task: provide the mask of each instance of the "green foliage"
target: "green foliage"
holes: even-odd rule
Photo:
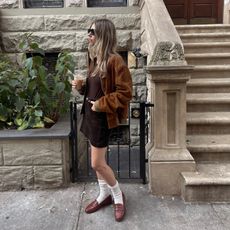
[[[63,52],[59,53],[54,73],[48,73],[47,69],[44,64],[44,56],[45,52],[39,47],[37,43],[31,41],[31,34],[26,34],[18,47],[23,50],[22,67],[10,61],[4,54],[0,54],[0,129],[7,128],[16,128],[19,130],[23,130],[29,128],[38,128],[50,126],[57,121],[60,115],[67,112],[71,91],[70,79],[73,79],[74,63],[72,57],[68,52]],[[31,52],[32,56],[27,58],[25,53],[29,51]],[[36,53],[40,55],[32,55]]]

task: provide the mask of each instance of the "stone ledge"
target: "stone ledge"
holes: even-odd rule
[[[138,6],[131,6],[127,7],[102,7],[104,8],[96,7],[89,8],[87,7],[78,7],[60,8],[32,9],[1,9],[1,15],[4,16],[10,16],[31,15],[71,15],[90,14],[88,15],[97,14],[131,14],[140,13],[140,10]]]
[[[210,172],[183,172],[180,174],[182,174],[184,181],[184,185],[187,186],[201,186],[205,185],[209,186],[216,185],[230,185],[230,173],[225,173],[225,172],[222,174],[218,173],[214,174]]]
[[[230,175],[229,173],[225,173],[221,175],[219,174],[213,174],[201,172],[182,172],[181,175],[181,191],[182,197],[185,202],[230,202]]]
[[[68,118],[66,117],[61,119],[55,124],[55,125],[48,129],[45,128],[41,129],[29,129],[21,131],[13,130],[0,130],[0,141],[4,140],[17,139],[32,139],[36,138],[43,139],[57,139],[55,138],[63,139],[68,138],[70,134],[70,122]]]

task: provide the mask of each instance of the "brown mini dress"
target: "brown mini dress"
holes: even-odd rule
[[[92,105],[89,101],[95,101],[104,96],[104,94],[101,87],[101,81],[100,77],[96,75],[96,76],[91,77],[91,76],[86,79],[86,88],[83,106],[82,110],[83,116],[83,118],[80,130],[86,137],[90,142],[91,145],[95,147],[107,147],[109,142],[109,137],[110,131],[108,128],[107,118],[105,112],[96,112],[91,109]]]

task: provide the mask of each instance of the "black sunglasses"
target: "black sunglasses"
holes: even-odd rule
[[[88,29],[88,34],[93,35],[95,35],[95,30],[93,29]]]

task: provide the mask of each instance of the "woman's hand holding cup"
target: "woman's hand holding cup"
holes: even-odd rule
[[[74,76],[74,80],[72,80],[72,87],[73,89],[77,89],[77,90],[81,89],[83,84],[84,84],[84,80],[85,80],[83,75],[82,75],[78,73]]]

